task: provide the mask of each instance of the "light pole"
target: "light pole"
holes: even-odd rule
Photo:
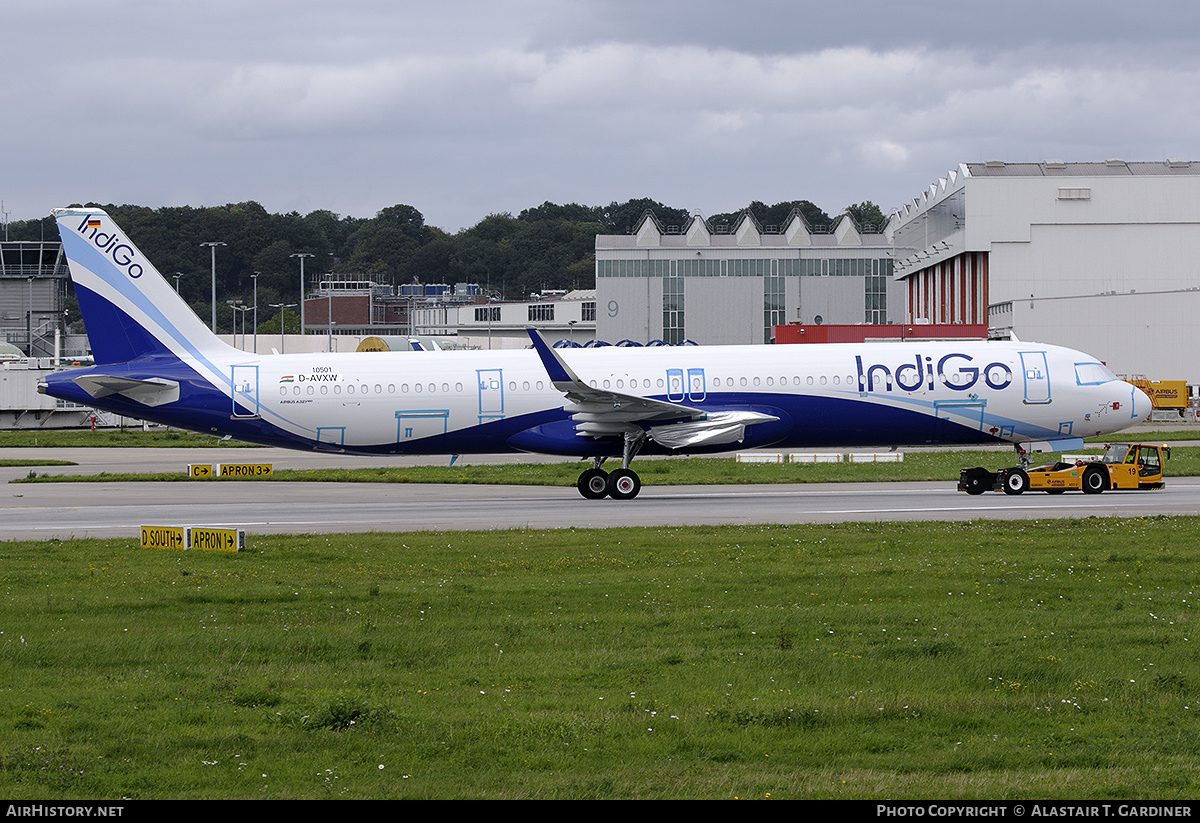
[[[242,300],[239,298],[225,301],[232,311],[232,332],[233,344],[236,349],[237,345],[237,313],[242,307]],[[244,337],[243,344],[244,346]]]
[[[175,289],[178,296],[179,292],[179,280],[184,274],[180,272],[177,272],[172,275],[175,281]]]
[[[305,258],[315,256],[310,253],[294,253],[289,256],[300,259],[300,264],[300,332],[302,336],[305,332],[305,293],[304,262]]]
[[[243,304],[239,304],[234,307],[241,315],[241,322],[242,350],[245,351],[245,315],[251,308]]]
[[[280,354],[285,353],[285,341],[286,337],[285,330],[286,308],[293,307],[297,304],[291,304],[282,303],[278,304],[269,304],[271,307],[280,308],[281,341]]]
[[[253,351],[257,354],[257,278],[261,272],[255,272],[252,274],[253,288],[253,309],[254,313],[253,318]]]
[[[27,356],[31,358],[34,357],[33,344],[33,326],[32,322],[33,308],[32,286],[33,282],[33,277],[27,278],[28,290],[28,303],[27,326],[28,331]]]
[[[216,291],[215,250],[217,246],[223,246],[228,245],[223,242],[215,241],[200,243],[200,246],[210,246],[211,256],[211,330],[215,335],[217,324]]]

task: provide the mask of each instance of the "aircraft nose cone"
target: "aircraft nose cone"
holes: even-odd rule
[[[1145,422],[1150,416],[1152,409],[1152,402],[1149,396],[1145,392],[1135,386],[1133,389],[1133,415],[1138,423]]]

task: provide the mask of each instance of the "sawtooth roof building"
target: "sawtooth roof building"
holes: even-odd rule
[[[684,226],[663,226],[651,212],[644,215],[633,234],[596,236],[596,327],[598,339],[710,344],[772,343],[775,326],[788,322],[825,323],[881,323],[902,321],[904,286],[893,279],[891,244],[886,234],[863,231],[845,214],[824,230],[811,228],[798,210],[781,226],[762,226],[747,212],[734,225],[713,227],[697,214]]]

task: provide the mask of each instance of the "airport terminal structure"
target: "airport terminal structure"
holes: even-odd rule
[[[83,334],[67,334],[66,294],[69,275],[59,239],[36,241],[0,241],[0,428],[81,426],[93,415],[94,411],[39,395],[36,390],[37,381],[74,356],[86,353],[87,341]]]
[[[53,357],[56,353],[55,342],[57,333],[60,348],[62,341],[66,289],[69,275],[59,240],[55,237],[46,241],[0,241],[0,331],[3,342],[17,347],[30,357]]]

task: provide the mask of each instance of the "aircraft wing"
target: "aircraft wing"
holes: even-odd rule
[[[710,413],[701,420],[655,426],[648,431],[649,438],[668,448],[677,449],[688,447],[708,446],[741,442],[744,438],[745,426],[778,420],[777,416],[745,410]]]
[[[644,433],[649,438],[671,449],[738,442],[743,439],[745,426],[777,420],[775,416],[747,410],[722,411],[712,413],[690,406],[662,401],[590,386],[577,375],[535,329],[527,329],[528,333],[553,385],[572,402],[564,407],[576,423],[576,433],[596,437]]]
[[[618,435],[637,428],[636,423],[659,420],[666,421],[696,420],[704,417],[704,412],[685,406],[604,389],[594,388],[584,382],[546,342],[535,329],[527,329],[528,333],[554,387],[563,393],[571,403],[563,408],[578,422],[576,428],[579,433],[595,436]]]

